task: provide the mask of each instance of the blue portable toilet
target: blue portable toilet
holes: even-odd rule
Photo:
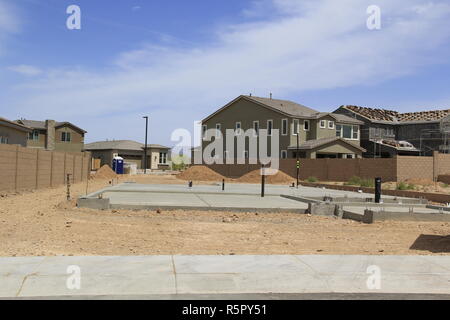
[[[113,158],[113,171],[117,174],[124,174],[124,160],[122,157],[118,157],[118,156]]]

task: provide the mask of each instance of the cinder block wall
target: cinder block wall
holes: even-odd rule
[[[404,181],[410,179],[425,179],[430,180],[437,179],[439,175],[450,174],[450,155],[437,153],[432,157],[400,156],[393,158],[370,159],[366,158],[360,159],[300,159],[301,164],[300,171],[300,179],[304,180],[310,177],[315,177],[320,180],[325,181],[348,181],[351,177],[356,176],[363,178],[370,178],[381,177],[383,181]],[[215,164],[208,167],[223,175],[230,178],[237,178],[253,170],[259,169],[260,165],[225,165]],[[296,159],[282,159],[280,162],[280,170],[295,178],[296,176]]]
[[[27,190],[51,187],[61,185],[65,183],[67,174],[72,174],[71,180],[72,184],[86,180],[90,171],[91,153],[67,153],[55,152],[9,145],[0,145],[0,191],[14,191]]]

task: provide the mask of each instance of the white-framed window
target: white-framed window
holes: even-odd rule
[[[282,119],[281,122],[282,135],[284,136],[288,134],[288,119]]]
[[[267,132],[268,136],[272,136],[273,122],[273,120],[268,120],[267,123]]]
[[[326,120],[320,120],[320,128],[325,129],[326,127]]]
[[[61,135],[61,141],[64,142],[71,142],[71,133],[69,132],[62,132]]]
[[[167,152],[160,152],[159,155],[159,164],[167,164]]]
[[[349,125],[342,125],[338,124],[337,126],[336,124],[336,136],[339,137],[349,140],[359,140],[359,126]]]
[[[293,121],[292,130],[292,134],[295,135],[299,134],[299,121],[298,119],[294,119]]]
[[[207,125],[202,125],[202,138],[204,141],[207,137]]]
[[[335,124],[334,121],[328,121],[328,128],[330,129],[334,129],[335,128]]]
[[[359,126],[353,126],[352,137],[352,139],[357,140],[359,139]]]
[[[236,122],[235,125],[235,131],[236,135],[240,135],[242,131],[242,129],[241,122]]]
[[[259,121],[253,121],[253,125],[254,133],[255,136],[259,136]]]
[[[287,159],[287,151],[286,150],[282,150],[281,153],[281,158],[283,159]]]
[[[216,125],[216,138],[220,138],[221,136],[221,124],[219,123],[217,124]]]
[[[304,131],[309,131],[310,129],[310,121],[308,120],[304,120],[304,125],[303,127]]]

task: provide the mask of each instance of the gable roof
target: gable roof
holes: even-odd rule
[[[321,112],[314,115],[313,114],[314,119],[318,119],[322,118],[326,116],[329,116],[333,118],[339,123],[343,123],[356,124],[360,125],[364,124],[364,122],[354,118],[342,114],[323,112]]]
[[[16,129],[21,131],[30,132],[32,131],[32,129],[26,126],[21,124],[7,119],[2,117],[0,117],[0,124],[5,126],[8,127]]]
[[[328,144],[331,143],[339,141],[343,142],[348,145],[349,145],[354,148],[361,150],[363,152],[367,151],[366,150],[360,146],[344,139],[339,137],[328,137],[330,138],[325,138],[312,140],[308,140],[300,144],[298,149],[301,150],[311,150]],[[287,148],[291,149],[297,149],[297,145],[292,145]]]
[[[16,120],[16,122],[20,124],[20,123],[30,128],[40,130],[46,130],[46,121],[28,120],[24,119]],[[75,125],[70,122],[65,121],[63,122],[55,122],[55,128],[63,127],[64,126],[70,126],[79,131],[84,133],[88,132],[84,130]]]
[[[328,115],[334,118],[337,122],[346,123],[359,124],[363,124],[363,122],[359,120],[343,115],[336,114],[323,112],[318,111],[308,107],[288,100],[284,100],[251,96],[241,95],[206,118],[202,120],[202,123],[210,119],[217,114],[230,106],[239,100],[244,99],[250,101],[279,113],[292,117],[307,119],[318,119]]]
[[[110,141],[102,141],[90,143],[84,146],[84,150],[90,151],[95,150],[122,150],[139,151],[143,151],[145,145],[141,143],[131,140],[112,140]],[[163,149],[170,149],[170,148],[157,144],[148,144],[148,148]]]
[[[344,106],[341,106],[341,108],[348,110],[361,116],[369,120],[374,121],[389,122],[394,123],[417,122],[437,122],[441,120],[450,115],[450,109],[442,110],[438,110],[418,112],[414,112],[402,113],[392,110],[381,109],[348,105]]]
[[[310,116],[315,113],[318,113],[318,111],[291,101],[250,96],[241,95],[213,113],[204,119],[203,118],[202,123],[210,119],[236,102],[242,99],[253,102],[259,105],[272,110],[289,116],[306,117]]]

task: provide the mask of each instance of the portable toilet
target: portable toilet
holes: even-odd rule
[[[121,157],[117,156],[113,158],[113,171],[117,174],[124,174],[124,159]]]

